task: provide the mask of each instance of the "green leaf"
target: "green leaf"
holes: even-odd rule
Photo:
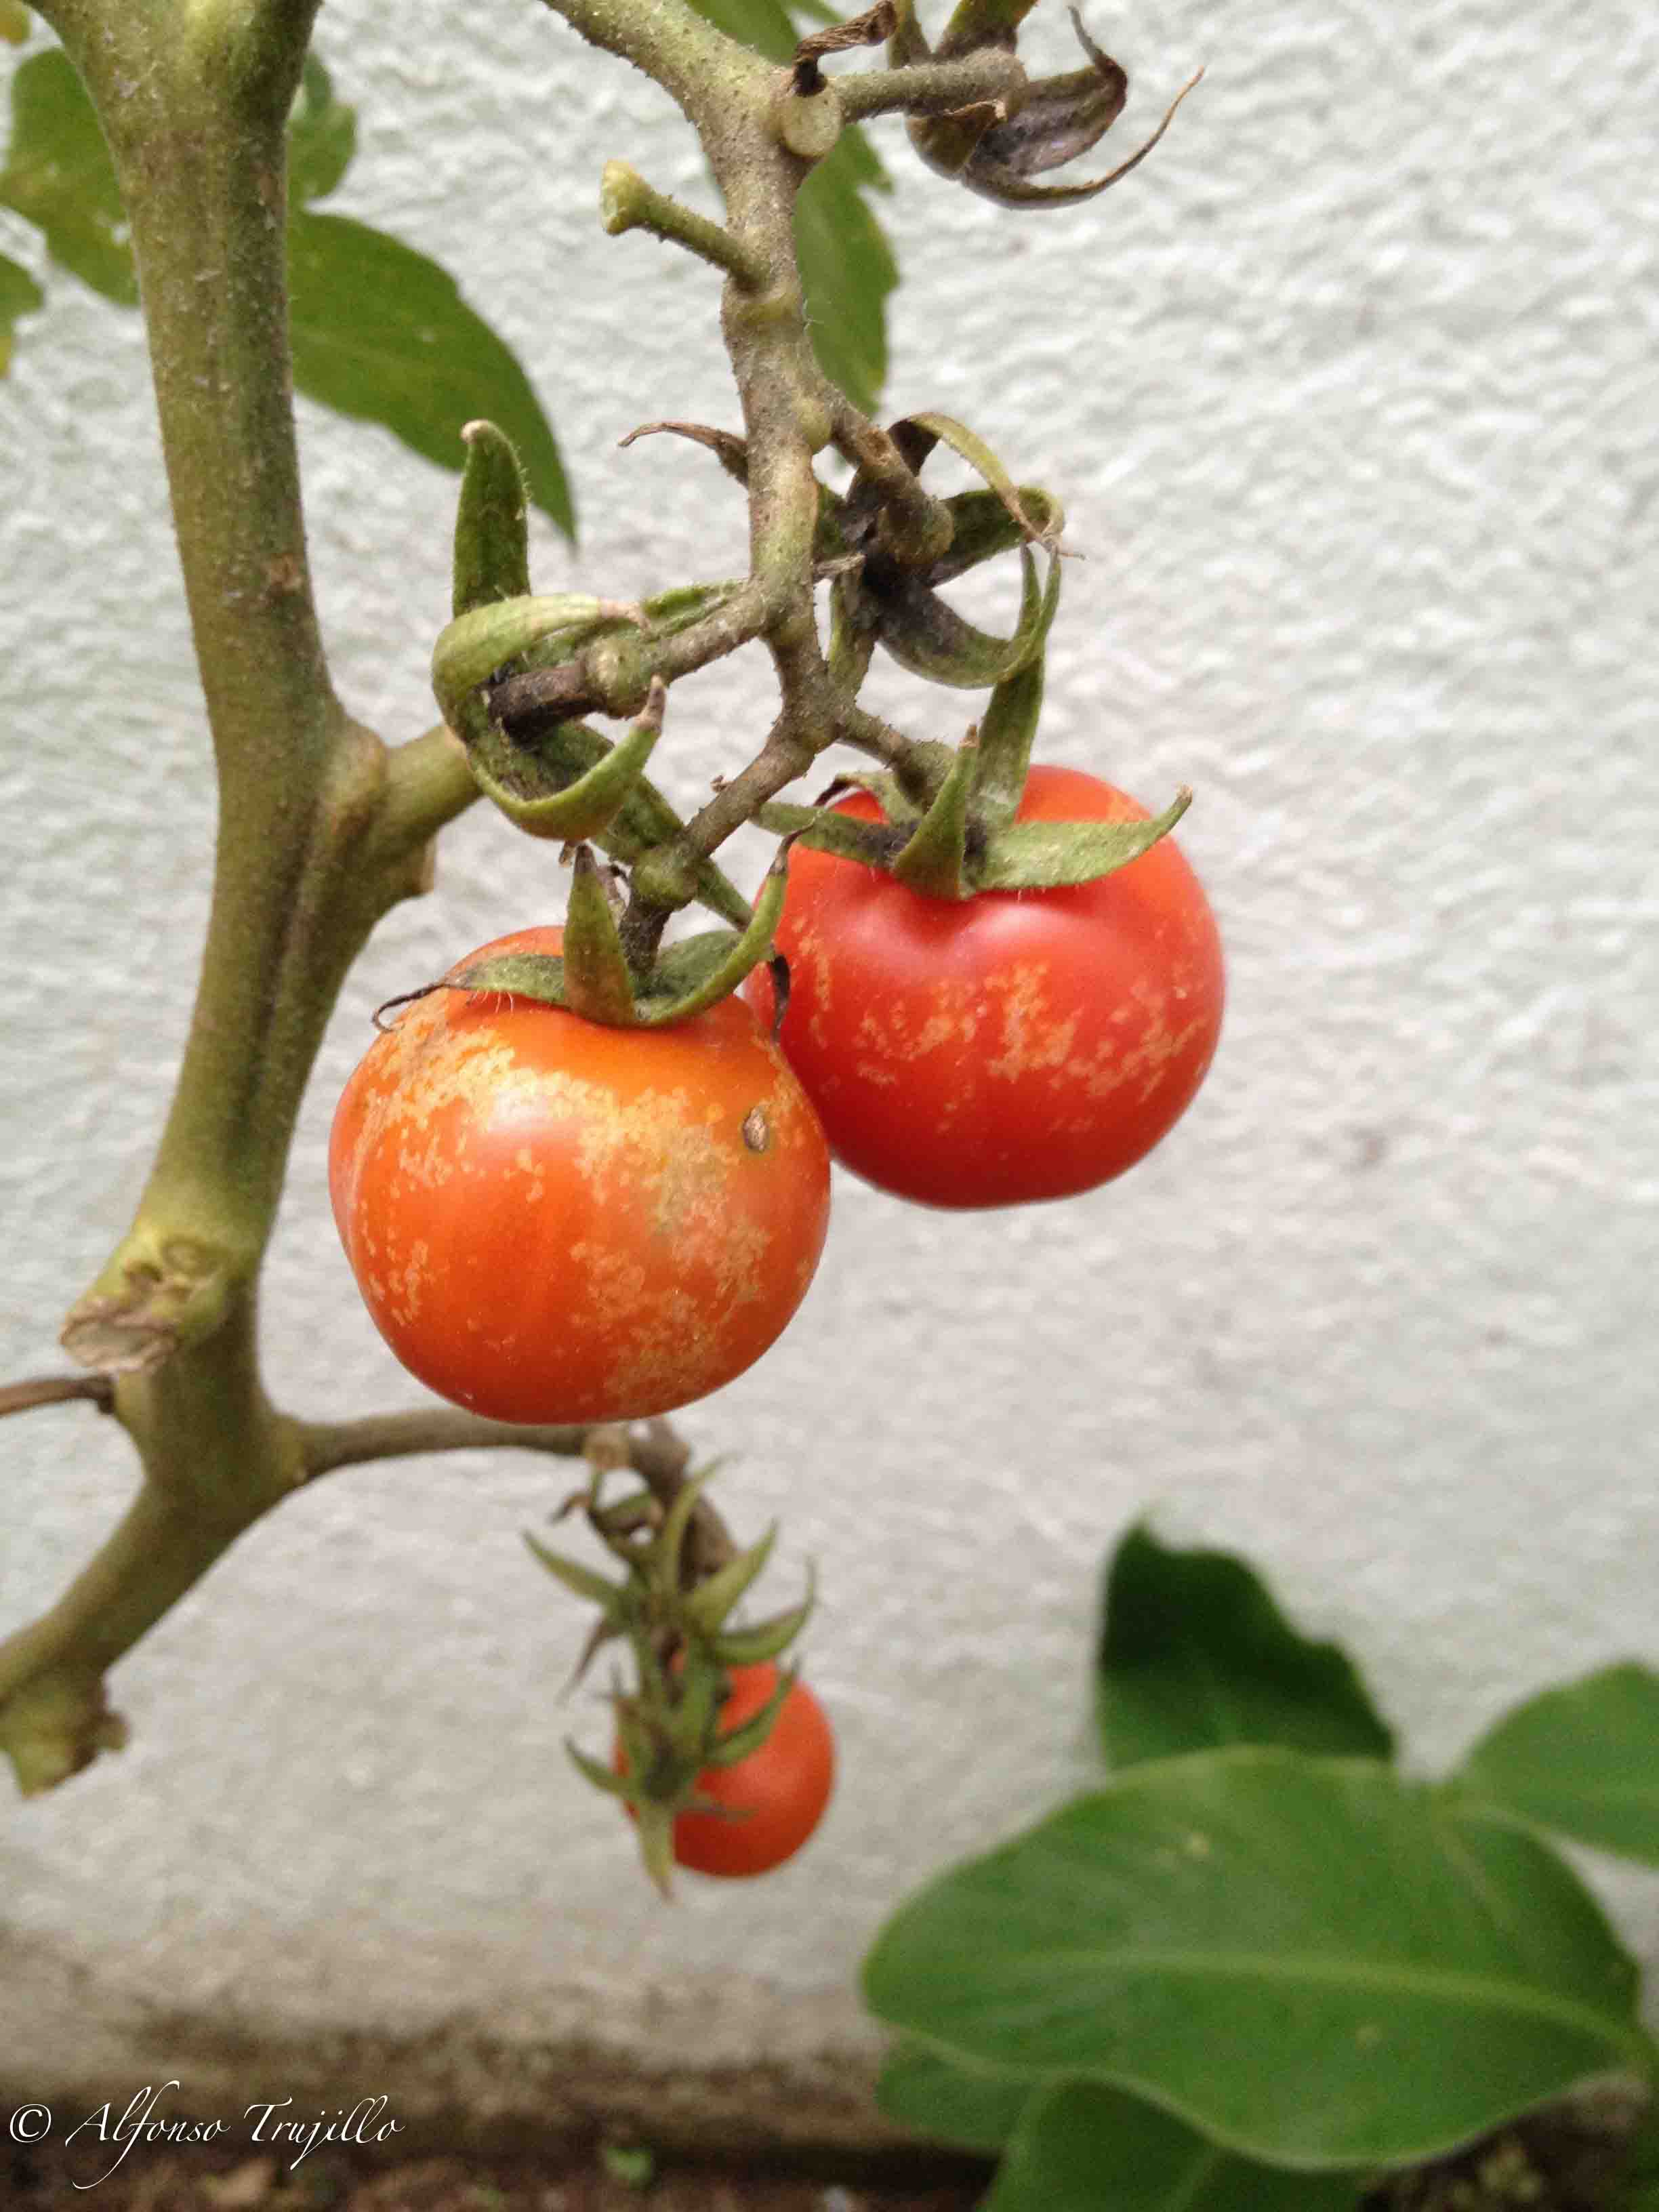
[[[304,210],[293,213],[289,225],[289,283],[295,379],[299,390],[348,416],[378,422],[422,456],[454,470],[464,462],[463,427],[484,416],[500,426],[517,451],[532,500],[563,532],[574,535],[574,511],[558,449],[535,394],[513,352],[462,299],[453,278],[425,256],[353,219]]]
[[[870,415],[878,408],[888,368],[884,303],[899,280],[896,260],[866,197],[873,191],[891,191],[891,182],[865,134],[851,125],[805,180],[796,199],[794,235],[811,337],[818,367],[858,409]]]
[[[1659,1866],[1659,1673],[1634,1662],[1607,1668],[1573,1684],[1542,1692],[1499,1721],[1468,1756],[1453,1783],[1507,1814],[1608,1851]]]
[[[13,349],[13,331],[15,323],[24,316],[39,311],[45,305],[45,295],[29,271],[7,256],[0,255],[0,377],[8,374]]]
[[[110,156],[92,104],[66,53],[54,47],[20,64],[12,80],[12,131],[4,171],[0,173],[0,201],[41,229],[52,258],[100,294],[124,306],[137,306],[138,293],[125,216]]]
[[[1360,2200],[1360,2184],[1352,2176],[1278,2171],[1221,2148],[1167,2113],[1102,2084],[1074,2080],[1054,2082],[1028,2101],[981,2212],[1353,2212]]]
[[[1267,1589],[1244,1561],[1223,1553],[1168,1549],[1143,1527],[1127,1533],[1109,1565],[1106,1579],[1097,1681],[1097,1717],[1107,1759],[1116,1768],[1185,1751],[1239,1744],[1275,1744],[1313,1753],[1390,1757],[1394,1742],[1350,1661],[1333,1644],[1308,1641],[1287,1622]]]
[[[1633,2016],[1637,1978],[1594,1899],[1568,1868],[1528,1832],[1445,1800],[1373,1761],[1317,1760],[1277,1748],[1249,1747],[1147,1763],[1000,1849],[948,1874],[901,1908],[881,1933],[864,1966],[866,2001],[887,2025],[948,2054],[1033,2079],[1081,2074],[1149,2098],[1232,2150],[1278,2165],[1343,2168],[1420,2160],[1461,2143],[1595,2074],[1645,2065],[1650,2054]]]
[[[876,2094],[879,2108],[894,2120],[938,2140],[973,2150],[996,2152],[1008,2141],[1027,2105],[1042,2093],[1030,2076],[976,2065],[915,2042],[901,2042],[888,2054],[877,2083]]]
[[[788,11],[781,0],[691,0],[697,13],[726,35],[781,65],[793,60],[798,40]]]
[[[291,112],[288,131],[289,197],[292,208],[331,194],[340,185],[356,149],[356,110],[334,99],[329,72],[313,52],[306,54],[301,92]]]

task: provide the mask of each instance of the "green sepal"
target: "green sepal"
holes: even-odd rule
[[[647,977],[635,978],[628,968],[610,901],[591,851],[584,845],[577,847],[562,955],[518,953],[500,955],[467,967],[444,980],[454,988],[521,997],[567,1009],[591,1021],[614,1027],[665,1027],[690,1018],[731,995],[754,968],[770,957],[787,889],[787,846],[780,848],[744,929],[705,932],[664,949]]]
[[[893,27],[888,40],[887,58],[890,66],[900,66],[928,61],[933,58],[931,47],[916,19],[913,0],[896,0]]]
[[[1014,821],[1024,787],[1038,724],[1044,687],[1045,658],[1038,652],[1023,667],[995,686],[979,726],[972,809],[977,823],[988,832],[999,831]]]
[[[740,1553],[702,1582],[684,1597],[680,1609],[687,1626],[701,1635],[712,1636],[719,1632],[732,1610],[769,1562],[780,1529],[775,1522],[756,1544]]]
[[[563,1003],[572,1012],[587,1020],[611,1026],[633,1026],[636,1019],[633,985],[607,889],[589,847],[577,847],[564,927],[562,981]]]
[[[690,1018],[731,995],[753,969],[771,957],[775,933],[783,909],[787,884],[787,846],[781,847],[763,883],[747,927],[738,933],[711,932],[679,942],[659,954],[650,975],[639,985],[634,1018],[642,1026],[663,1026]]]
[[[914,415],[894,425],[891,435],[902,442],[907,453],[919,452],[924,458],[934,442],[943,442],[978,472],[1001,501],[1025,538],[1049,544],[1058,534],[1061,519],[1057,502],[1052,502],[1054,517],[1046,527],[1023,507],[1019,492],[997,454],[981,438],[957,419],[934,411]]]
[[[808,1594],[799,1605],[748,1628],[724,1631],[709,1639],[708,1649],[726,1667],[751,1666],[778,1657],[801,1632],[816,1603],[816,1579],[809,1569]]]
[[[1039,586],[1036,562],[1027,544],[1020,545],[1023,583],[1020,616],[1013,634],[1006,640],[996,638],[969,623],[924,585],[911,581],[883,592],[877,630],[883,646],[901,665],[932,681],[956,688],[990,688],[1018,671],[1042,647],[1059,601],[1059,562],[1052,557],[1047,588]]]
[[[1192,793],[1184,787],[1168,808],[1150,821],[1114,822],[1016,822],[995,832],[971,871],[975,890],[1015,890],[1036,888],[1054,889],[1099,880],[1139,857],[1173,829],[1190,804]]]
[[[594,1571],[550,1549],[527,1530],[523,1536],[527,1547],[545,1570],[578,1597],[599,1606],[607,1623],[620,1628],[625,1617],[623,1589]]]
[[[826,664],[830,682],[838,695],[849,702],[855,700],[867,674],[877,641],[874,628],[854,620],[844,581],[838,581],[831,598],[830,641]]]
[[[842,814],[826,805],[808,806],[773,800],[758,809],[755,818],[759,826],[774,835],[793,836],[801,845],[886,871],[908,834],[908,826],[866,821]],[[906,807],[909,821],[918,818],[914,809]]]
[[[954,495],[945,501],[954,524],[951,549],[927,571],[927,581],[933,586],[953,580],[987,560],[1002,555],[1036,537],[1052,544],[1064,528],[1065,512],[1059,500],[1038,485],[1013,486],[1014,508],[1000,491],[987,489]]]
[[[647,636],[673,635],[708,616],[744,588],[743,580],[725,580],[672,586],[641,602],[639,611],[644,617],[642,627]]]
[[[607,1765],[586,1753],[573,1741],[567,1739],[564,1747],[572,1762],[586,1780],[605,1793],[638,1806],[639,1791],[633,1771],[626,1777],[617,1774]]]
[[[469,746],[469,757],[476,783],[503,814],[527,834],[569,844],[601,837],[639,786],[646,765],[661,732],[665,688],[655,678],[647,707],[624,738],[614,745],[599,737],[599,757],[572,779],[560,757],[572,749],[557,742],[565,730],[577,730],[586,740],[598,736],[580,725],[561,725],[550,735],[553,742],[516,744],[492,725],[489,738]],[[514,780],[512,787],[501,781],[496,770],[504,756]]]
[[[519,953],[498,956],[463,969],[445,979],[445,986],[473,993],[527,1000],[552,1007],[567,1006],[563,981],[564,960],[558,955]]]
[[[1009,45],[1020,25],[1036,3],[1036,0],[959,0],[935,47],[936,58],[948,59],[975,52],[986,46]]]
[[[717,1461],[685,1481],[676,1493],[665,1514],[653,1550],[653,1563],[658,1586],[666,1594],[675,1593],[679,1588],[684,1541],[695,1509],[702,1493],[720,1468]]]
[[[766,1742],[784,1702],[799,1678],[794,1670],[781,1670],[774,1691],[764,1705],[744,1723],[720,1738],[717,1743],[705,1753],[703,1763],[706,1767],[722,1768],[738,1765],[757,1752]]]
[[[468,423],[460,434],[467,450],[459,497],[453,542],[452,607],[456,618],[498,601],[530,597],[526,488],[516,452],[505,434],[491,422],[479,420]]]
[[[689,1650],[675,1684],[676,1695],[670,1711],[668,1735],[672,1749],[688,1768],[688,1786],[706,1760],[707,1751],[718,1736],[718,1716],[726,1685],[725,1669],[704,1650]],[[684,1787],[672,1794],[677,1807],[684,1803]]]
[[[652,1881],[666,1901],[672,1899],[673,1851],[672,1847],[673,1814],[665,1808],[647,1800],[635,1805],[636,1827],[643,1863]]]
[[[593,1660],[605,1645],[624,1633],[623,1628],[601,1619],[593,1623],[580,1652],[565,1687],[567,1692],[582,1681]]]
[[[977,745],[966,739],[958,749],[950,773],[930,808],[890,865],[893,878],[920,896],[958,901],[972,896],[966,877],[969,807],[976,775]]]
[[[618,609],[590,595],[560,594],[542,597],[517,596],[477,605],[452,621],[441,634],[434,649],[432,678],[433,693],[447,723],[465,737],[464,707],[497,670],[526,654],[532,647],[552,651],[557,659],[568,658],[598,633],[617,624]]]

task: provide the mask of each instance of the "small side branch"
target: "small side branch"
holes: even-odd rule
[[[1027,82],[1024,69],[1012,52],[1002,47],[990,47],[959,58],[842,74],[834,81],[844,117],[850,122],[894,112],[916,116],[941,115],[1004,100]]]
[[[409,1412],[368,1416],[337,1424],[308,1423],[301,1430],[300,1455],[304,1480],[309,1480],[345,1467],[388,1458],[469,1449],[512,1448],[568,1457],[588,1457],[597,1436],[625,1439],[626,1456],[612,1463],[629,1465],[646,1480],[683,1473],[690,1452],[666,1421],[656,1421],[634,1431],[598,1425],[523,1425],[485,1419],[457,1408],[436,1405]]]
[[[0,1387],[0,1418],[46,1405],[76,1401],[89,1401],[105,1413],[112,1410],[115,1400],[115,1386],[112,1377],[100,1373],[79,1376],[32,1378]]]

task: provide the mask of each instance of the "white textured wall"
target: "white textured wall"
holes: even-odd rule
[[[1518,1693],[1622,1653],[1656,1654],[1655,864],[1656,16],[1636,5],[1427,0],[1401,15],[1313,0],[1160,0],[1091,25],[1135,74],[1126,146],[1200,59],[1211,72],[1153,159],[1101,204],[1024,221],[948,188],[884,125],[902,264],[889,405],[965,415],[1023,473],[1062,490],[1078,547],[1054,648],[1044,749],[1161,799],[1182,780],[1199,792],[1182,840],[1213,891],[1231,962],[1228,1030],[1206,1092],[1172,1139],[1123,1183],[1061,1208],[947,1219],[843,1184],[823,1272],[781,1347],[685,1426],[732,1459],[722,1503],[741,1528],[785,1516],[785,1581],[816,1559],[823,1595],[809,1653],[845,1754],[841,1793],[811,1853],[764,1884],[695,1887],[668,1915],[633,1875],[615,1815],[567,1770],[560,1738],[605,1732],[597,1701],[556,1702],[580,1625],[518,1547],[565,1471],[518,1454],[388,1466],[332,1477],[258,1529],[115,1674],[133,1747],[0,1823],[0,1912],[19,1939],[0,1986],[0,2062],[60,1965],[93,1974],[27,2045],[59,2057],[153,2049],[134,2006],[402,2031],[486,2014],[510,2038],[586,2028],[661,2044],[728,1961],[775,1993],[822,1996],[799,2035],[854,2034],[854,1966],[884,1911],[930,1870],[1034,1816],[1087,1770],[1085,1668],[1100,1557],[1131,1519],[1250,1553],[1304,1624],[1349,1644],[1421,1762],[1442,1762]],[[137,1192],[185,1026],[208,887],[212,805],[137,325],[58,277],[0,393],[8,483],[0,552],[0,935],[7,962],[0,1377],[53,1367],[59,1315],[98,1267]],[[338,203],[442,258],[520,350],[554,412],[583,509],[582,550],[542,540],[537,581],[626,595],[741,565],[742,505],[707,457],[664,440],[615,451],[631,423],[668,413],[732,423],[710,274],[640,238],[605,240],[593,212],[605,157],[697,198],[700,163],[668,102],[533,7],[334,3],[319,47],[363,118],[360,157]],[[478,811],[447,835],[437,893],[386,921],[346,991],[304,1116],[268,1280],[270,1376],[283,1402],[330,1416],[415,1400],[356,1302],[326,1213],[328,1115],[375,1003],[500,930],[556,910],[550,857]],[[453,483],[381,435],[301,407],[319,597],[343,696],[392,738],[425,726],[429,642],[444,617]],[[121,1437],[73,1407],[6,1425],[0,1624],[46,1602],[107,1524],[131,1479]],[[753,653],[675,692],[666,775],[686,798],[751,748],[769,712],[765,665]],[[742,1984],[696,2046],[740,2054],[785,2032]],[[880,699],[919,730],[954,736],[963,709],[884,672]],[[1659,1960],[1654,1890],[1629,1886],[1628,1929]],[[1069,67],[1060,11],[1033,39],[1039,59]]]

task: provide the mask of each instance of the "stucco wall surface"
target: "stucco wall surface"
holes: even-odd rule
[[[1249,1553],[1303,1625],[1347,1644],[1423,1767],[1445,1763],[1512,1698],[1622,1654],[1656,1656],[1656,1091],[1655,343],[1659,336],[1659,15],[1636,5],[1431,0],[1400,13],[1309,0],[1160,0],[1090,26],[1133,70],[1126,150],[1199,61],[1210,73],[1154,157],[1101,203],[1023,220],[950,188],[881,125],[900,262],[887,411],[945,409],[1066,500],[1072,542],[1042,749],[1161,800],[1184,781],[1198,793],[1180,840],[1212,889],[1230,955],[1229,1024],[1208,1087],[1172,1139],[1123,1182],[1065,1207],[950,1218],[842,1182],[828,1255],[803,1312],[773,1356],[682,1424],[701,1449],[730,1454],[722,1503],[740,1529],[782,1516],[782,1584],[816,1560],[823,1595],[808,1664],[841,1732],[840,1793],[811,1850],[767,1883],[696,1887],[665,1912],[635,1872],[615,1814],[568,1771],[561,1739],[605,1735],[599,1692],[558,1698],[582,1626],[519,1547],[566,1487],[566,1468],[516,1452],[375,1467],[329,1478],[250,1534],[114,1675],[131,1747],[0,1821],[0,2072],[63,2081],[166,2055],[169,2021],[216,2016],[297,2042],[342,2030],[432,2039],[469,2020],[522,2045],[573,2033],[699,2060],[860,2042],[855,1965],[884,1912],[930,1872],[1035,1818],[1091,1771],[1085,1680],[1100,1561],[1129,1522]],[[0,393],[6,488],[0,543],[0,940],[6,949],[0,1377],[55,1368],[57,1326],[128,1218],[185,1029],[209,889],[213,803],[137,323],[57,276]],[[537,377],[575,478],[582,544],[538,536],[538,586],[633,594],[742,568],[743,505],[704,453],[621,434],[663,415],[733,424],[710,273],[640,237],[606,240],[594,210],[607,156],[707,207],[700,157],[666,100],[538,9],[332,1],[319,48],[361,115],[361,153],[337,203],[445,261]],[[445,836],[437,890],[386,920],[345,989],[301,1125],[264,1301],[272,1391],[296,1410],[332,1417],[416,1401],[351,1290],[327,1212],[323,1162],[331,1108],[380,1002],[501,929],[557,911],[552,857],[477,810]],[[427,656],[446,612],[453,478],[301,402],[319,599],[343,696],[391,739],[428,726]],[[0,1624],[46,1604],[111,1522],[131,1477],[122,1437],[73,1407],[5,1425]],[[751,651],[676,691],[662,777],[686,800],[747,756],[770,710],[765,659]],[[971,708],[883,669],[872,700],[918,732],[954,738]],[[1634,1881],[1612,1890],[1637,1949],[1659,1966],[1659,1896]],[[1038,62],[1070,66],[1060,10],[1030,34]],[[32,262],[33,234],[0,216],[0,248]]]

